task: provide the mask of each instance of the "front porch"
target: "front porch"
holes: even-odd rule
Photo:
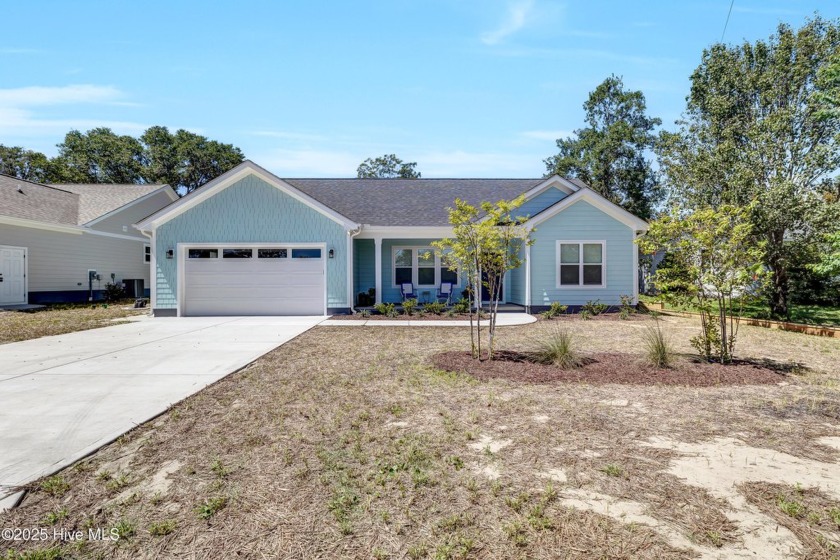
[[[366,237],[353,239],[353,304],[356,309],[372,309],[378,303],[402,303],[400,283],[412,282],[420,304],[438,301],[437,295],[441,282],[452,282],[451,305],[463,297],[463,293],[467,285],[466,279],[447,267],[431,244],[441,238],[423,237],[411,237],[400,231],[400,237]],[[524,307],[511,300],[511,274],[507,274],[503,280],[503,295],[500,302],[513,307],[505,308],[505,312],[522,312]],[[445,230],[440,237],[450,235]]]

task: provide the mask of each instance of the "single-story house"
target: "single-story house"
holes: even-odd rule
[[[110,184],[44,185],[0,174],[0,305],[12,305],[99,300],[107,283],[125,284],[127,296],[140,297],[149,292],[151,253],[149,240],[131,226],[140,219],[168,205],[178,198],[174,191],[167,185],[116,185]]]
[[[138,222],[135,227],[151,238],[154,279],[151,288],[151,302],[155,316],[226,315],[320,315],[352,312],[359,294],[374,289],[376,302],[400,302],[400,282],[412,282],[423,299],[433,299],[441,282],[454,282],[458,294],[466,285],[466,280],[447,268],[430,248],[432,241],[453,236],[447,211],[457,197],[473,204],[526,196],[518,214],[526,217],[535,243],[522,249],[523,265],[503,278],[504,301],[535,312],[555,301],[568,305],[581,305],[592,299],[618,305],[621,295],[638,296],[638,250],[633,240],[647,229],[646,222],[595,193],[581,182],[558,177],[524,179],[282,179],[248,160],[209,183]]]

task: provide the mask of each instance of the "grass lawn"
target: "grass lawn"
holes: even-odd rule
[[[28,311],[0,311],[0,344],[102,327],[117,324],[117,320],[141,314],[147,314],[149,309],[124,309],[133,305],[134,300],[126,301],[113,304],[96,303],[51,305],[42,310]]]
[[[790,304],[790,322],[823,326],[840,326],[840,307],[834,307],[810,305],[802,305]],[[761,302],[752,302],[745,305],[742,311],[742,316],[746,317],[764,319],[769,319],[770,315],[768,306]],[[640,300],[644,302],[658,302],[659,300],[655,297],[641,295]],[[677,307],[666,305],[666,308],[691,311],[694,309]]]
[[[446,328],[317,327],[189,399],[79,463],[35,486],[20,509],[0,515],[0,527],[116,530],[118,541],[0,543],[0,558],[5,548],[76,558],[653,558],[831,558],[840,542],[840,340],[742,326],[737,354],[780,364],[798,373],[780,376],[780,384],[699,388],[693,387],[518,382],[502,379],[484,381],[431,368],[430,356],[447,350],[468,348],[468,329]],[[572,317],[499,330],[503,348],[526,350],[561,325],[573,332],[581,352],[640,352],[640,339],[652,319],[583,321]],[[696,320],[665,316],[661,323],[679,352],[691,352],[687,340],[697,329]],[[632,370],[643,356],[634,353],[625,365]]]

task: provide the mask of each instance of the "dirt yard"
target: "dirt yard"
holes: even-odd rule
[[[840,533],[840,341],[743,326],[736,353],[739,358],[761,361],[780,373],[777,384],[702,387],[509,380],[498,376],[484,380],[433,368],[432,357],[444,351],[469,349],[468,330],[449,327],[318,327],[191,398],[80,463],[34,486],[22,507],[0,516],[0,528],[44,528],[50,538],[37,542],[1,541],[0,550],[77,558],[594,558],[837,558]],[[581,354],[627,353],[626,370],[641,368],[640,335],[652,319],[636,317],[628,321],[563,319],[501,329],[500,348],[525,352],[559,325],[574,332]],[[692,320],[667,317],[662,322],[679,353],[691,354],[687,339],[697,330]],[[53,534],[80,530],[86,536],[77,542],[54,540]],[[90,540],[87,530],[113,530],[117,540]]]

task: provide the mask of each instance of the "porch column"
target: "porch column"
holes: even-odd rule
[[[531,272],[530,245],[525,244],[525,305],[526,313],[530,313],[531,301]]]
[[[375,248],[375,303],[377,304],[382,303],[382,238],[378,237],[374,238]]]

